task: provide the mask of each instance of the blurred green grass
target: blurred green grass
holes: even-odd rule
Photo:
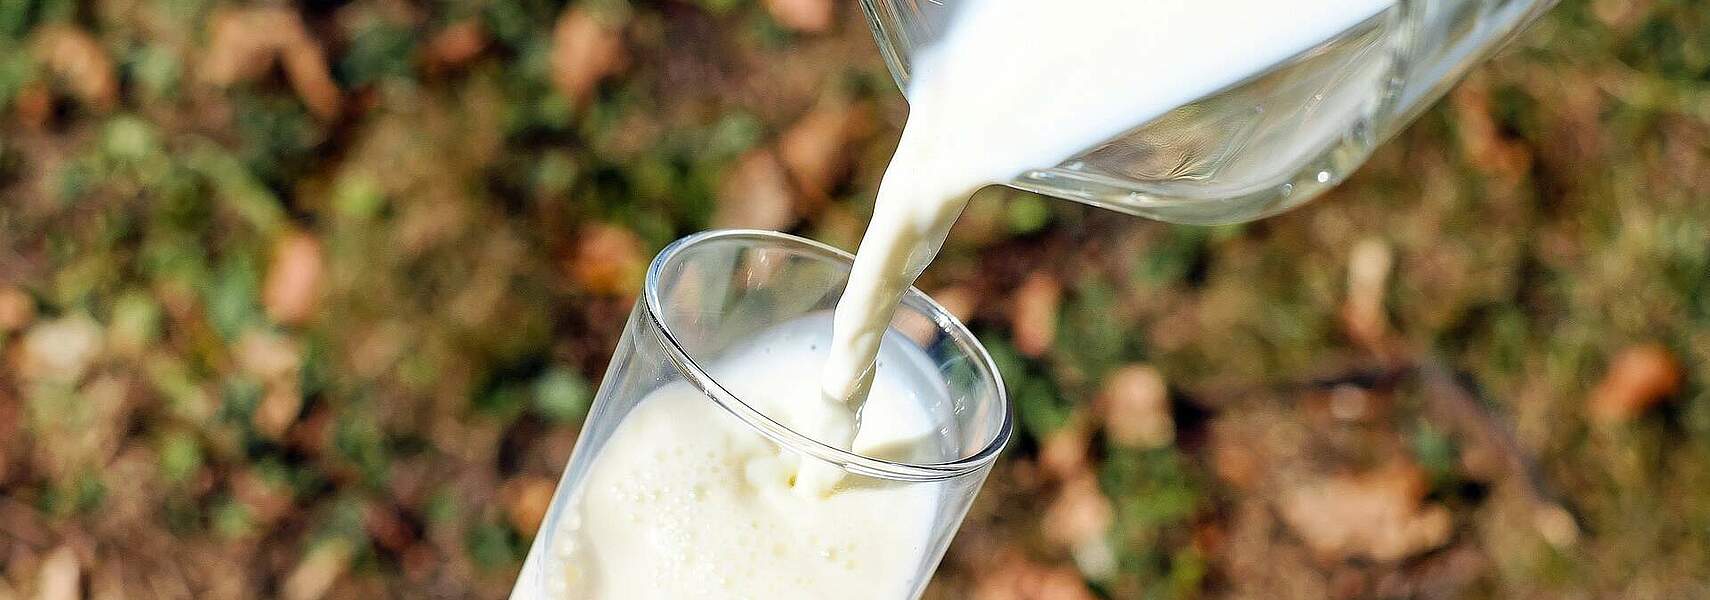
[[[500,597],[508,590],[546,492],[565,461],[648,256],[674,238],[715,225],[779,227],[852,247],[905,111],[851,3],[828,32],[795,32],[748,0],[684,2],[312,2],[281,9],[198,0],[0,0],[0,598],[33,596],[67,573],[85,590],[148,597]],[[1346,185],[1306,209],[1250,225],[1210,229],[1148,223],[1017,193],[990,192],[974,204],[922,285],[935,295],[965,298],[964,314],[997,356],[1019,410],[1022,439],[993,477],[933,587],[933,597],[1698,597],[1710,579],[1710,201],[1710,10],[1690,0],[1566,2],[1384,149]],[[1112,434],[1112,371],[1147,363],[1168,381],[1169,443],[1137,446]],[[1685,381],[1655,407],[1600,421],[1588,406],[1621,402],[1608,382],[1622,348],[1660,344]],[[1356,248],[1377,259],[1376,317],[1348,318]],[[1464,381],[1478,411],[1461,412],[1412,367],[1439,360]],[[1354,514],[1400,551],[1310,518]],[[1060,294],[1019,292],[1030,278]],[[791,134],[831,149],[798,149]]]

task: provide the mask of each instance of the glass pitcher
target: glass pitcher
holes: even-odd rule
[[[1395,4],[1348,30],[1244,80],[1147,121],[1055,165],[1043,165],[1009,182],[1013,187],[1170,222],[1204,224],[1243,222],[1301,205],[1343,179],[1367,159],[1374,147],[1401,129],[1441,95],[1471,67],[1552,6],[1556,0],[1397,0]],[[954,11],[968,0],[861,0],[879,46],[899,85],[906,89],[913,57],[943,34]]]

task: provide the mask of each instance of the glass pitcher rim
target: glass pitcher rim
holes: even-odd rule
[[[969,357],[991,387],[992,399],[1001,413],[1001,421],[995,434],[976,452],[951,461],[927,463],[886,460],[838,448],[795,431],[757,409],[726,388],[696,362],[693,356],[678,340],[665,318],[660,290],[666,268],[695,247],[718,241],[755,241],[784,244],[830,262],[847,272],[854,258],[850,253],[814,240],[775,231],[750,229],[720,229],[691,234],[666,246],[651,263],[645,277],[642,298],[650,326],[676,371],[717,405],[769,439],[796,452],[839,466],[852,473],[889,480],[920,482],[948,480],[976,472],[992,464],[1012,438],[1014,416],[1000,372],[990,354],[965,325],[940,304],[913,286],[905,290],[903,302],[923,311],[937,329],[948,335],[961,353]]]

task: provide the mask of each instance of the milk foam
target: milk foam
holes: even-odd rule
[[[647,395],[624,419],[600,449],[577,493],[550,559],[563,566],[556,597],[629,599],[648,598],[907,598],[931,544],[932,526],[939,517],[941,488],[933,483],[899,484],[849,476],[829,497],[799,495],[790,486],[800,457],[767,440],[686,382],[673,382]],[[893,332],[873,384],[873,413],[854,442],[860,453],[897,460],[941,460],[949,392],[932,362],[914,343]],[[788,423],[801,405],[801,390],[816,390],[829,339],[830,315],[820,314],[761,333],[706,366],[709,373],[755,409]]]

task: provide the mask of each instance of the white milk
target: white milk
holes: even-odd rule
[[[958,0],[950,5],[957,10],[945,38],[918,56],[907,93],[911,112],[897,150],[881,184],[872,221],[861,244],[850,281],[836,311],[833,353],[826,367],[821,414],[811,419],[814,436],[845,443],[854,437],[858,414],[871,420],[876,409],[861,411],[870,366],[900,297],[931,261],[971,194],[983,186],[1007,182],[1029,170],[1053,166],[1168,111],[1229,86],[1326,41],[1392,5],[1394,0]],[[801,490],[824,494],[841,474],[835,469],[813,469],[801,473]]]
[[[679,381],[650,393],[627,415],[595,457],[557,536],[558,546],[542,558],[563,568],[547,568],[553,598],[647,599],[906,598],[930,544],[931,527],[939,516],[940,491],[932,484],[897,485],[852,478],[828,497],[798,495],[791,489],[798,456],[764,439],[692,386]],[[921,460],[943,455],[939,426],[948,421],[949,392],[931,360],[915,344],[893,332],[872,387],[871,414],[854,445],[861,453],[899,460]],[[760,333],[705,367],[718,381],[761,412],[789,422],[804,390],[815,390],[828,346],[831,315],[822,313]]]
[[[943,383],[912,342],[885,344],[882,369],[872,369],[900,296],[931,260],[970,195],[980,187],[1008,181],[1031,168],[1048,167],[1177,107],[1233,84],[1324,41],[1389,7],[1394,0],[960,0],[949,35],[918,59],[908,93],[912,114],[881,186],[874,214],[827,339],[825,317],[762,333],[710,367],[713,376],[750,404],[811,438],[899,460],[934,443],[934,425],[948,418],[928,411],[948,404]],[[651,393],[619,425],[580,483],[554,548],[529,558],[557,563],[543,570],[554,598],[903,598],[928,546],[940,499],[930,486],[882,487],[843,481],[842,471],[818,465],[803,469],[794,454],[761,440],[688,384],[674,383]],[[519,585],[518,598],[534,597]]]

